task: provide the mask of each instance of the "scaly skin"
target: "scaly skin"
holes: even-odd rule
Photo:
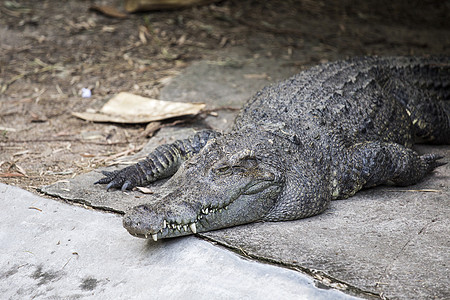
[[[298,219],[315,215],[325,210],[331,200],[350,197],[360,189],[388,183],[401,186],[415,184],[435,168],[443,164],[437,160],[443,157],[432,154],[420,156],[410,148],[416,140],[445,144],[450,144],[450,71],[448,58],[415,58],[393,57],[389,58],[362,58],[319,65],[282,82],[265,88],[256,94],[242,109],[231,132],[223,135],[209,131],[199,132],[192,138],[159,147],[142,162],[119,171],[109,173],[97,183],[108,183],[107,188],[130,189],[138,185],[146,185],[161,178],[173,175],[164,185],[165,193],[155,205],[142,205],[135,207],[124,216],[124,226],[131,234],[141,237],[157,239],[184,235],[259,221],[281,221]]]

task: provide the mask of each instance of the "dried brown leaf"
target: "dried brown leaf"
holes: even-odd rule
[[[110,17],[123,19],[128,17],[127,14],[121,12],[116,8],[111,6],[105,5],[93,5],[89,8],[92,10],[103,14]]]
[[[129,12],[146,11],[150,10],[173,9],[177,9],[197,5],[203,5],[219,1],[217,0],[125,0],[125,9]]]
[[[139,123],[146,123],[163,120],[171,118],[189,115],[195,115],[201,112],[205,108],[205,104],[201,103],[188,103],[167,101],[157,100],[135,95],[130,93],[122,92],[113,97],[104,105],[100,111],[96,113],[88,112],[81,113],[77,112],[71,113],[75,116],[85,120],[97,122],[110,122],[134,124]]]
[[[153,136],[154,133],[161,128],[162,128],[161,123],[162,122],[152,122],[148,124],[147,125],[145,129],[142,133],[141,136],[149,137]]]
[[[145,194],[153,194],[154,192],[148,188],[144,187],[136,187],[136,189]]]
[[[17,167],[18,172],[24,175],[24,176],[28,176],[23,168],[16,164],[15,165],[16,169]]]
[[[244,74],[244,78],[249,79],[269,79],[269,75],[268,77],[267,73],[261,73],[257,74]]]

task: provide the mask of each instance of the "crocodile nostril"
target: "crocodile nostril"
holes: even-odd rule
[[[124,227],[128,227],[131,226],[132,222],[133,223],[131,218],[129,216],[125,216],[123,219],[123,225]]]

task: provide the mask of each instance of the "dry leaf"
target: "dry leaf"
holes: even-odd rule
[[[202,103],[188,103],[165,101],[147,98],[129,93],[123,92],[115,96],[106,103],[98,113],[87,112],[81,113],[74,112],[73,115],[79,118],[90,121],[99,122],[110,122],[134,124],[137,123],[147,123],[177,117],[189,115],[197,115],[206,105]]]
[[[144,26],[139,26],[139,33],[138,35],[140,40],[144,45],[147,44],[147,36],[150,37],[150,34],[148,28]]]
[[[154,133],[162,127],[161,124],[161,122],[152,122],[148,124],[147,125],[145,129],[142,133],[141,136],[148,137],[150,137],[154,135]]]
[[[259,74],[244,74],[244,78],[249,79],[269,79],[269,76],[265,73],[261,73]]]
[[[137,189],[141,192],[145,194],[153,194],[154,192],[149,189],[150,188],[142,187],[136,187],[136,189]]]
[[[16,164],[15,165],[16,169],[17,167],[18,172],[27,177],[28,177],[28,176],[23,168]]]
[[[177,9],[197,5],[203,5],[219,1],[217,0],[125,0],[125,9],[129,12],[146,11],[150,10],[173,9]]]
[[[122,18],[127,18],[127,16],[126,14],[121,12],[114,7],[105,5],[93,5],[89,8],[92,10],[103,14],[107,16],[115,18],[119,18],[124,19]]]
[[[5,127],[0,126],[0,131],[12,132],[16,132],[17,130],[15,128],[11,128]]]
[[[48,120],[46,116],[32,112],[30,112],[31,118],[31,122],[39,123],[42,122],[46,122]]]

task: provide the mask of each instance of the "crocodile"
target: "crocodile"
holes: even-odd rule
[[[107,184],[107,190],[114,189],[128,190],[138,186],[144,186],[162,178],[170,177],[164,185],[156,203],[135,206],[124,215],[123,226],[134,236],[155,240],[186,235],[254,222],[281,221],[295,220],[316,215],[324,211],[331,200],[348,198],[361,189],[384,184],[403,186],[416,184],[436,168],[444,164],[438,154],[420,155],[412,149],[414,143],[450,144],[450,57],[361,57],[317,65],[277,84],[270,85],[255,94],[241,109],[230,132],[221,133],[210,130],[199,131],[192,137],[157,147],[144,160],[120,170],[102,173],[106,176],[95,183]]]

